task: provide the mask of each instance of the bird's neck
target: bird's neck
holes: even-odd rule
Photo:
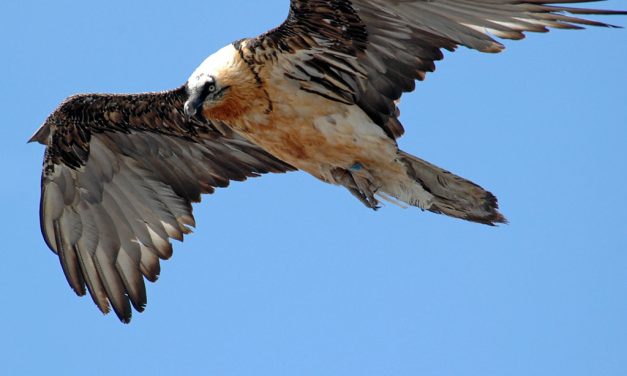
[[[258,118],[262,115],[272,112],[272,102],[266,88],[264,80],[260,77],[259,68],[246,58],[245,53],[235,53],[231,62],[220,71],[220,76],[217,81],[230,88],[218,105],[207,108],[203,108],[203,113],[206,118],[220,120],[229,124],[234,124],[239,123],[246,118]]]

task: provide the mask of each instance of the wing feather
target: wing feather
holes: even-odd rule
[[[109,301],[121,321],[128,322],[131,316],[131,308],[126,289],[120,275],[115,266],[116,259],[120,249],[120,241],[116,226],[108,212],[100,202],[90,206],[88,210],[94,218],[97,230],[100,236],[94,254],[94,263],[101,279]]]
[[[69,284],[78,295],[83,295],[88,291],[101,311],[107,313],[112,307],[122,322],[129,322],[132,310],[143,311],[147,302],[145,279],[155,282],[160,274],[160,260],[172,257],[171,239],[182,240],[195,224],[191,203],[200,201],[202,193],[212,193],[216,187],[226,187],[231,179],[240,181],[269,172],[284,172],[294,169],[275,158],[259,147],[229,131],[225,125],[218,126],[183,117],[183,104],[186,98],[184,88],[168,92],[134,95],[84,95],[70,98],[55,111],[33,138],[47,146],[44,159],[40,212],[42,232],[49,247],[57,254]]]
[[[611,27],[612,25],[579,17],[577,15],[604,15],[627,14],[627,12],[569,7],[564,5],[590,2],[586,0],[392,0],[291,0],[289,17],[281,26],[255,39],[237,43],[244,53],[254,54],[250,61],[277,62],[284,68],[286,77],[298,81],[301,89],[338,102],[357,105],[392,138],[400,137],[404,131],[397,119],[398,111],[395,103],[403,93],[415,90],[415,80],[423,80],[427,73],[435,70],[435,62],[443,58],[442,50],[454,51],[459,45],[485,52],[501,52],[505,47],[493,37],[516,40],[524,38],[524,32],[546,32],[550,28],[578,29],[581,25]]]

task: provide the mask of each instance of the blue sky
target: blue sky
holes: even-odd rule
[[[558,31],[507,44],[509,49],[501,55],[486,55],[462,49],[438,65],[438,70],[402,101],[401,111],[407,134],[400,142],[402,148],[479,183],[496,194],[512,224],[493,228],[388,205],[377,213],[366,209],[343,189],[323,184],[303,173],[269,176],[234,185],[206,198],[195,210],[198,226],[194,234],[176,246],[173,260],[163,263],[160,282],[148,286],[149,302],[145,314],[135,314],[131,325],[121,325],[114,315],[102,316],[89,298],[77,298],[68,287],[56,257],[45,247],[38,225],[39,179],[43,147],[25,142],[63,98],[79,92],[136,92],[168,89],[180,85],[206,56],[233,40],[258,34],[283,21],[289,1],[149,1],[50,2],[26,0],[0,3],[2,102],[0,137],[4,176],[0,189],[3,211],[0,224],[4,231],[0,269],[1,322],[0,374],[13,375],[207,374],[214,375],[627,375],[627,126],[627,30]],[[621,1],[613,0],[598,6],[625,7]],[[627,17],[606,19],[627,27]]]

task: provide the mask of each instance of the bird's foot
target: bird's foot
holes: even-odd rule
[[[341,168],[336,168],[331,171],[333,177],[336,183],[345,187],[358,199],[367,207],[376,210],[380,208],[378,200],[374,196],[379,188],[374,182],[376,181],[369,172],[359,163],[355,163],[349,170]]]

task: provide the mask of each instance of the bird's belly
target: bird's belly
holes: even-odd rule
[[[382,163],[388,163],[396,156],[397,147],[395,142],[388,137],[380,127],[373,123],[367,115],[357,106],[350,106],[324,100],[317,104],[315,100],[302,105],[278,105],[264,122],[249,121],[237,127],[238,131],[280,159],[325,181],[332,181],[331,172],[336,167],[348,169],[357,164],[373,168]]]

